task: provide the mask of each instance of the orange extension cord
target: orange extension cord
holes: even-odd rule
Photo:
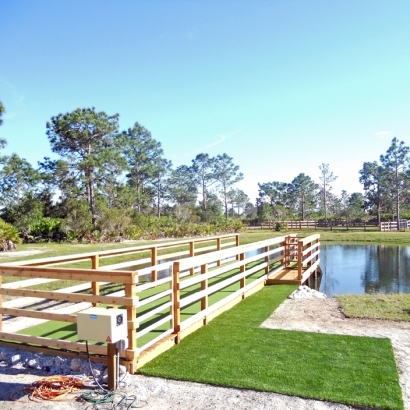
[[[41,402],[35,399],[48,400],[54,400],[59,399],[69,393],[71,393],[83,387],[83,381],[77,378],[64,376],[52,376],[44,378],[32,383],[30,386],[27,386],[10,394],[10,399],[14,401],[19,399],[14,397],[18,392],[23,391],[28,394],[30,399],[36,402]]]

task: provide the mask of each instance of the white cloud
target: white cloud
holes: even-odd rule
[[[376,136],[382,137],[386,136],[390,134],[390,131],[378,131],[380,132],[376,132],[375,135]]]
[[[223,135],[221,135],[219,139],[216,141],[212,143],[208,144],[204,147],[209,148],[210,148],[215,146],[225,141],[226,139],[227,138]]]

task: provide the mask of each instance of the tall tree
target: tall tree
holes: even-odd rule
[[[385,205],[388,198],[386,175],[385,169],[375,161],[373,162],[367,162],[363,163],[363,168],[359,171],[360,175],[359,181],[363,186],[366,198],[366,207],[373,210],[376,206],[377,220],[380,225],[381,213]]]
[[[5,110],[4,106],[0,100],[0,125],[4,124],[3,123],[2,117],[5,112]],[[0,139],[0,149],[2,149],[7,145],[7,141],[5,139],[1,138]]]
[[[166,196],[167,192],[166,185],[165,181],[171,170],[172,162],[163,158],[161,158],[156,161],[155,166],[153,185],[155,189],[156,195],[156,199],[157,217],[159,218],[161,215],[161,205],[162,201]]]
[[[321,176],[318,178],[322,181],[321,188],[321,193],[324,212],[325,220],[326,224],[327,222],[327,212],[328,208],[327,203],[328,205],[327,199],[328,193],[332,188],[330,184],[336,180],[338,176],[334,176],[333,174],[334,173],[329,170],[329,165],[327,164],[322,163],[319,167],[320,173],[321,171]]]
[[[202,196],[202,210],[205,211],[207,210],[207,198],[209,194],[209,188],[218,182],[216,167],[216,158],[211,158],[208,154],[200,153],[192,161],[192,168],[193,176],[194,180],[197,185]]]
[[[380,161],[386,173],[386,178],[389,185],[392,189],[395,204],[397,221],[400,221],[400,205],[403,200],[403,194],[406,189],[408,189],[408,178],[407,173],[409,170],[409,163],[410,159],[409,154],[410,148],[405,145],[404,141],[400,141],[395,137],[392,141],[390,146],[385,155],[380,155]]]
[[[313,210],[315,205],[318,187],[318,185],[308,176],[302,173],[295,177],[288,187],[288,194],[291,201],[294,205],[295,209],[299,214],[302,220],[305,220],[307,212]]]
[[[242,190],[241,190],[237,188],[235,189],[230,189],[227,196],[228,196],[228,201],[231,205],[232,209],[232,214],[234,210],[235,205],[237,208],[237,213],[238,217],[240,214],[240,210],[244,211],[245,208],[247,203],[249,203],[249,198],[247,194]]]
[[[280,205],[281,206],[285,206],[287,202],[287,194],[288,184],[284,182],[274,181],[273,182],[263,183],[258,183],[260,204],[267,201],[272,206]]]
[[[94,229],[96,226],[95,190],[96,186],[96,171],[104,169],[105,165],[112,161],[120,161],[120,157],[118,147],[115,140],[118,130],[118,122],[119,118],[118,114],[109,117],[105,112],[97,112],[93,109],[78,109],[70,113],[62,114],[52,118],[47,124],[47,133],[51,146],[52,151],[58,154],[67,161],[67,166],[76,172],[83,178],[85,186],[85,194],[88,202]]]
[[[28,161],[20,157],[16,154],[11,154],[13,155],[4,157],[1,160],[3,166],[0,172],[0,188],[1,196],[0,203],[4,206],[16,206],[26,193],[33,192],[40,179],[39,174],[31,165]]]
[[[151,199],[152,190],[148,189],[149,184],[155,181],[158,163],[161,161],[163,154],[161,143],[155,140],[147,129],[137,122],[135,122],[134,127],[123,133],[124,138],[124,145],[123,149],[125,158],[127,162],[128,168],[127,178],[130,186],[136,189],[136,208],[138,212],[142,211],[143,205],[149,203]]]
[[[225,211],[225,218],[228,219],[228,192],[232,186],[243,179],[243,174],[239,170],[239,166],[233,163],[233,159],[225,153],[217,156],[215,164],[216,175],[220,189],[219,190],[222,197],[222,201]]]
[[[3,104],[0,100],[0,124],[1,126],[3,122],[2,117],[5,112],[5,109]]]
[[[195,204],[197,197],[197,186],[194,181],[192,177],[192,172],[191,168],[185,165],[181,165],[174,170],[172,170],[169,178],[167,182],[169,199],[174,203],[180,206],[191,204]]]

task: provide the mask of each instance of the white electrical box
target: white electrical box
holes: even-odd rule
[[[79,340],[89,340],[104,343],[115,343],[121,340],[127,340],[127,311],[124,309],[104,309],[106,308],[93,307],[77,313],[77,334]]]

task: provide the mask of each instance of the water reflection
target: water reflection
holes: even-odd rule
[[[330,296],[337,294],[396,293],[410,293],[410,247],[406,246],[368,245],[329,245],[321,244],[321,267],[323,274],[320,285],[319,290]]]

